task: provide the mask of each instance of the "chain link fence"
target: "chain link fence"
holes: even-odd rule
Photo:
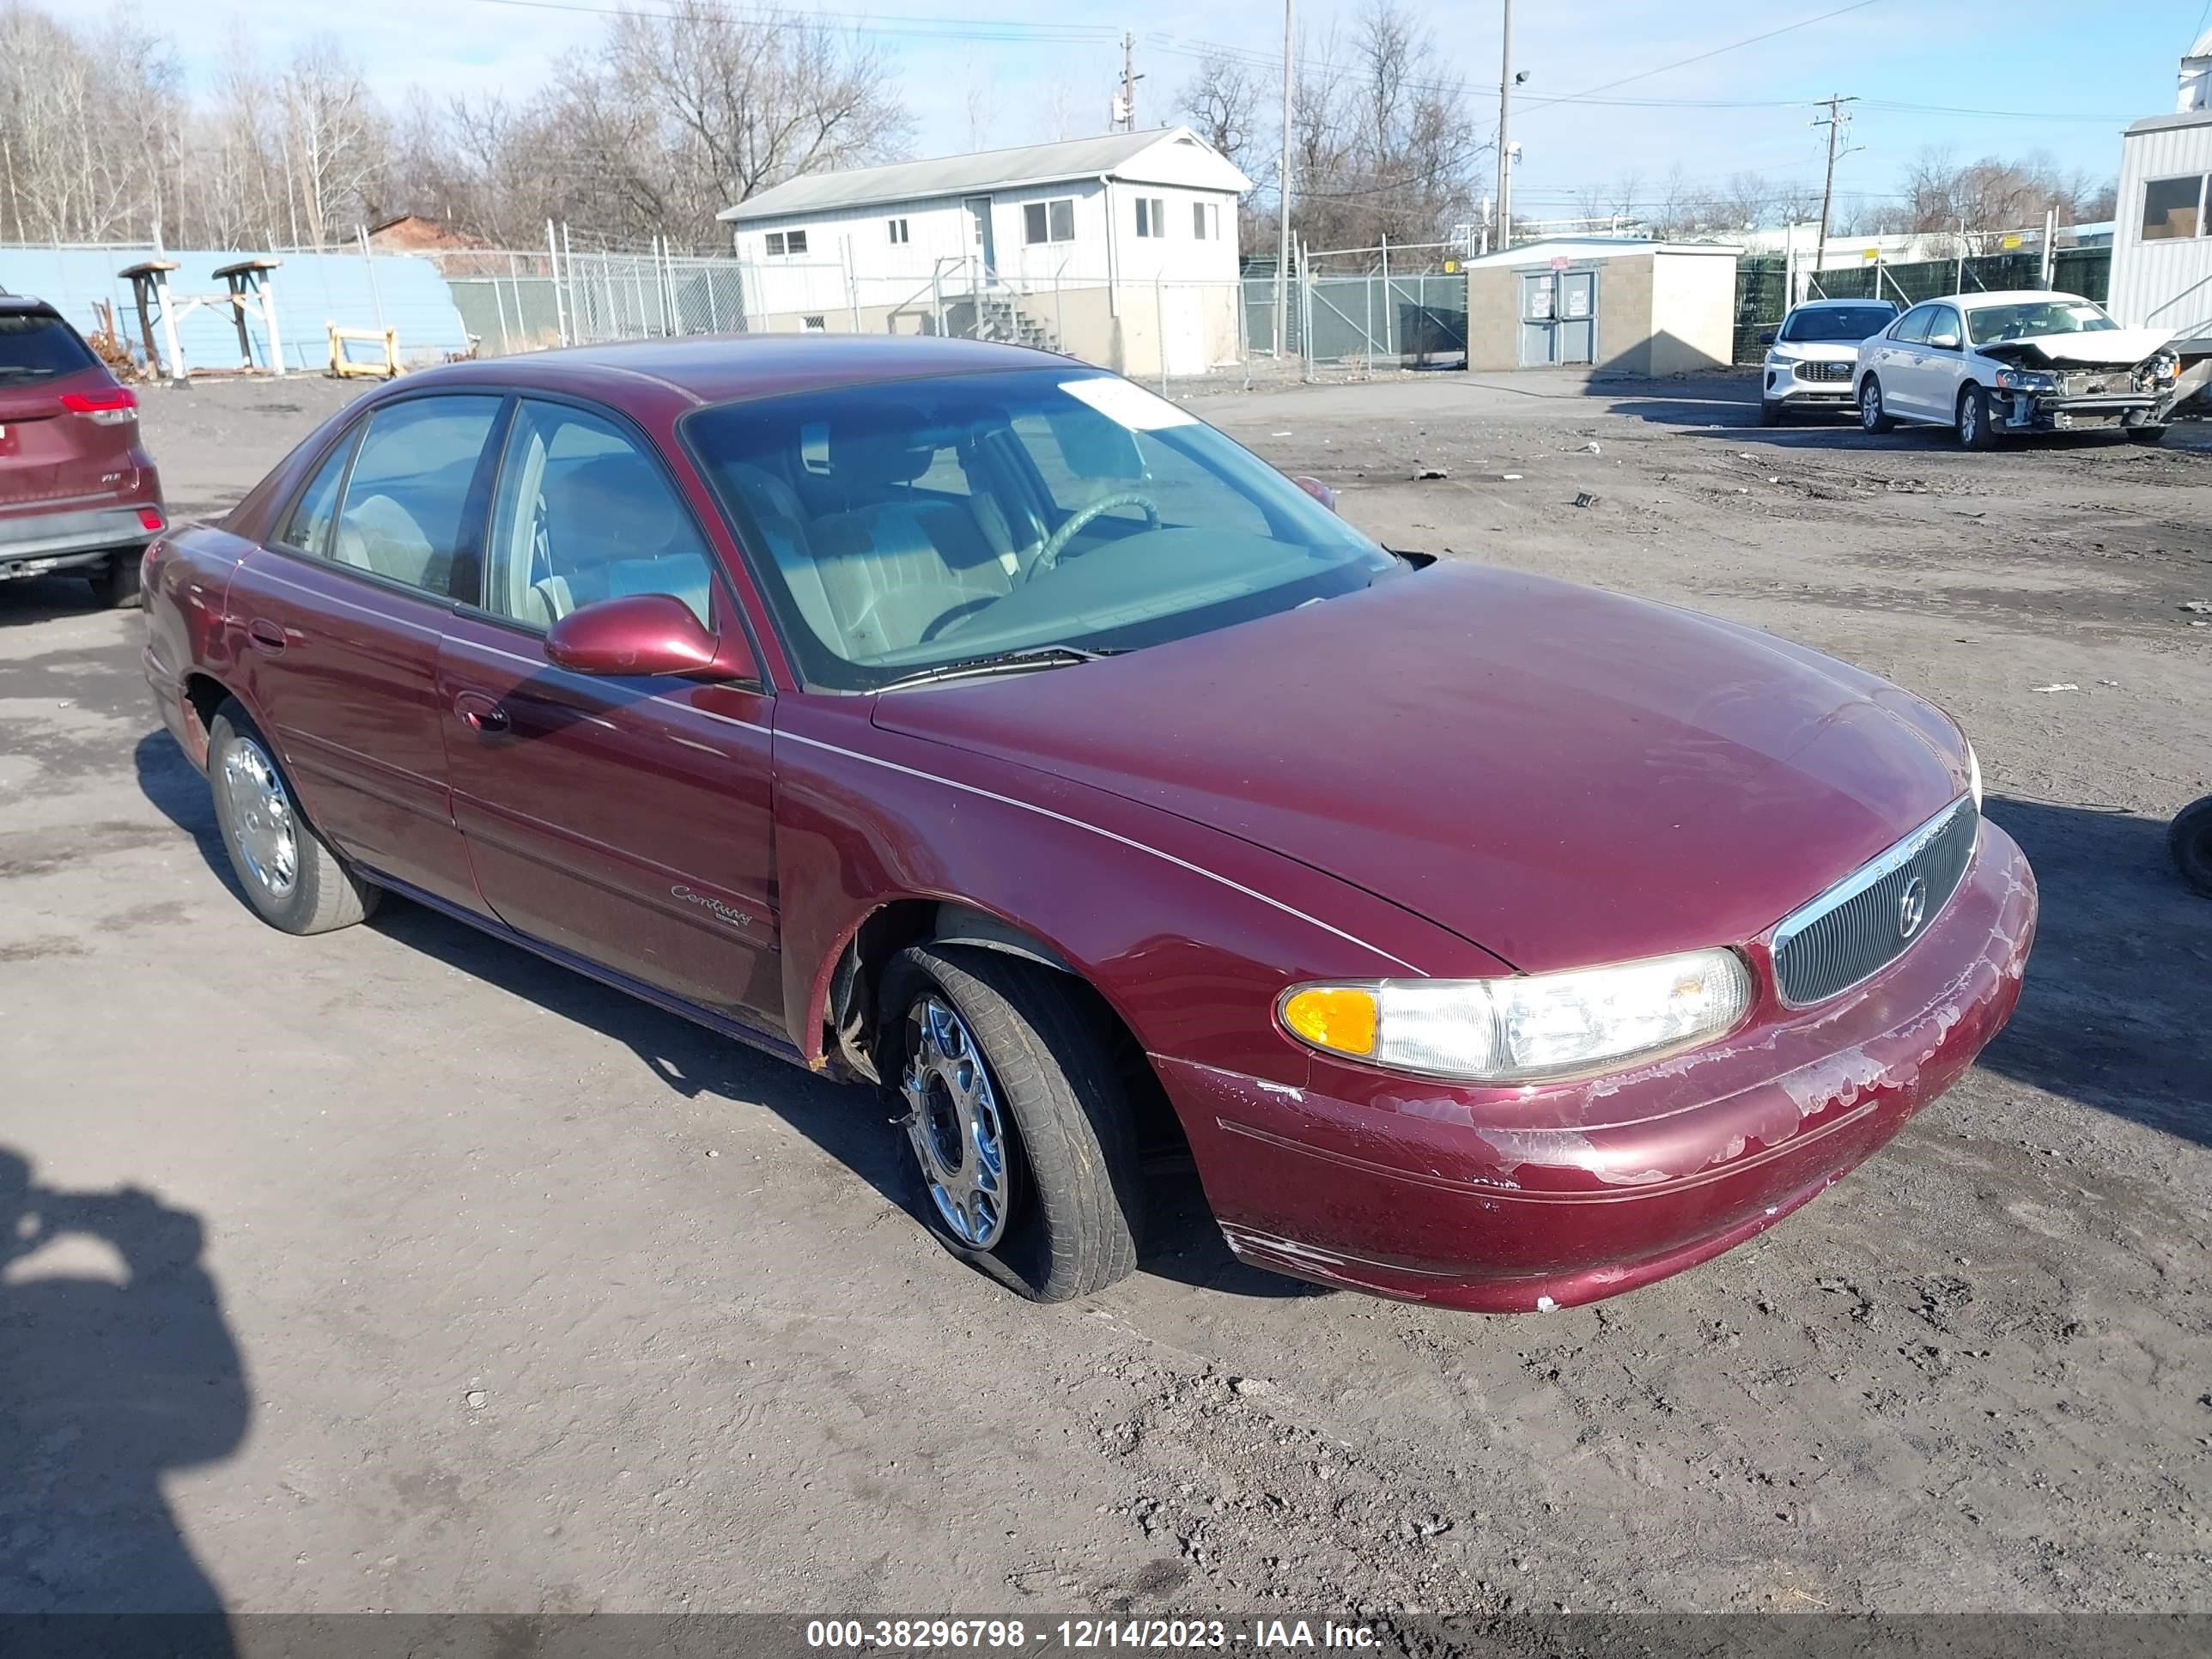
[[[479,356],[500,356],[562,345],[742,331],[747,327],[744,271],[735,258],[672,253],[659,249],[641,252],[579,249],[572,251],[470,250],[431,255],[441,269]]]
[[[1283,287],[1284,316],[1279,338],[1275,261],[1248,262],[1243,282],[1247,356],[1309,380],[1327,374],[1465,366],[1468,339],[1466,276],[1453,269],[1464,252],[1458,244],[1384,245],[1354,250],[1296,250]]]
[[[1806,299],[1887,299],[1904,307],[1954,293],[2049,289],[2103,302],[2109,291],[2112,250],[2105,246],[2055,249],[2046,284],[2040,252],[2015,252],[1902,263],[1869,260],[1860,265],[1798,271]],[[1762,362],[1765,348],[1758,337],[1778,325],[1790,307],[1789,262],[1777,255],[1740,258],[1737,275],[1734,361],[1747,364]]]

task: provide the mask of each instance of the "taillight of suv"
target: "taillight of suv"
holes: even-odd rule
[[[101,389],[62,392],[58,400],[64,410],[104,425],[118,425],[137,422],[137,399],[130,388],[118,385]]]

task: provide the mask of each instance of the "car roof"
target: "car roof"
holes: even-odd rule
[[[42,314],[59,318],[60,313],[49,303],[32,296],[15,295],[0,290],[0,313],[13,314]]]
[[[1023,368],[1048,368],[1096,373],[1092,367],[1056,354],[1013,345],[935,337],[807,332],[678,338],[577,347],[445,365],[407,376],[410,388],[435,382],[574,391],[583,383],[620,403],[623,388],[640,392],[654,385],[699,404],[885,381]]]
[[[1792,310],[1807,310],[1827,308],[1859,307],[1878,305],[1887,307],[1894,311],[1898,308],[1895,301],[1884,298],[1869,296],[1861,298],[1826,299],[1801,301]]]

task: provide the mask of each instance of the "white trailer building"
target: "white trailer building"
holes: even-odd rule
[[[2118,190],[2112,264],[2107,307],[2124,325],[2166,329],[2185,339],[2212,335],[2212,36],[2209,32],[2181,61],[2176,112],[2137,121],[2125,131]]]
[[[745,283],[747,326],[774,331],[940,332],[1023,341],[1109,365],[1132,375],[1193,374],[1238,358],[1242,324],[1237,208],[1253,181],[1186,127],[1085,138],[795,178],[724,210]]]

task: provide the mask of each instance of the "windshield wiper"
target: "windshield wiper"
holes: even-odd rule
[[[878,689],[885,691],[962,678],[1076,665],[1121,653],[1119,648],[1095,649],[1058,644],[992,653],[933,666],[896,678]]]

